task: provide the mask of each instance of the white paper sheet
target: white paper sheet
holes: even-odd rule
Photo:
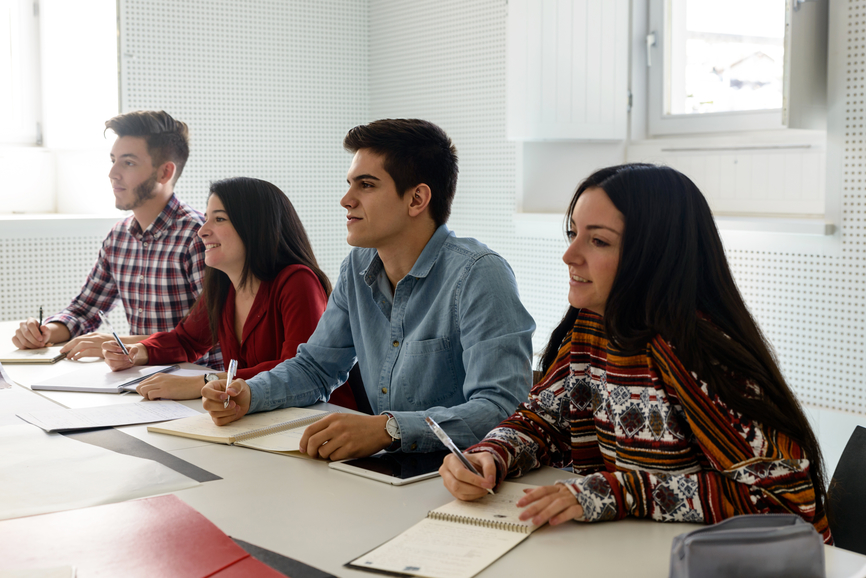
[[[7,389],[12,387],[13,382],[6,372],[1,363],[0,364],[0,389]]]
[[[0,426],[0,445],[3,449],[0,464],[0,520],[104,504],[172,492],[201,485],[199,483],[155,461],[124,455],[68,438],[60,434],[47,433],[28,424]]]
[[[198,415],[200,412],[171,400],[159,400],[157,401],[142,401],[138,403],[73,409],[55,409],[43,411],[17,413],[18,417],[48,432],[55,431],[129,425],[166,421]]]
[[[84,364],[75,371],[33,383],[30,389],[111,393],[117,393],[123,389],[134,392],[137,382],[127,386],[123,384],[140,379],[165,370],[172,366],[136,366],[121,371],[113,372],[107,364],[100,362]]]

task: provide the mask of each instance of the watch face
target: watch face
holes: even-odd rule
[[[399,426],[396,421],[397,420],[390,416],[386,423],[386,432],[394,439],[400,439],[400,435]]]
[[[209,373],[205,375],[205,380],[206,382],[217,381],[219,378],[217,374],[213,373]]]

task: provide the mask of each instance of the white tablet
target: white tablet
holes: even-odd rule
[[[403,485],[438,476],[438,470],[448,452],[447,450],[433,453],[380,453],[373,456],[330,463],[328,467],[341,471],[397,486]]]

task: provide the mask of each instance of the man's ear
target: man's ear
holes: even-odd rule
[[[409,216],[416,217],[423,213],[428,207],[432,197],[432,193],[430,187],[422,183],[407,191],[405,196],[408,197],[408,201]]]
[[[176,169],[176,165],[171,161],[167,161],[161,165],[157,171],[157,180],[159,183],[164,185],[170,182],[173,178],[175,174]]]

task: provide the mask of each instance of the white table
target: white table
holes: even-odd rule
[[[328,468],[326,463],[147,432],[146,426],[131,426],[118,429],[224,478],[176,494],[231,536],[283,554],[337,576],[369,578],[369,573],[346,568],[342,565],[372,549],[418,522],[432,509],[452,500],[438,478],[396,487]],[[568,575],[663,578],[668,575],[670,545],[673,537],[696,527],[690,524],[663,524],[645,520],[628,519],[616,522],[593,524],[568,523],[554,528],[542,528],[479,575],[484,578]],[[66,407],[138,402],[140,396],[41,391],[37,393]],[[866,557],[826,546],[828,578],[848,578],[866,565]],[[11,378],[24,386],[36,378],[73,371],[77,362],[63,360],[52,366],[5,365]],[[570,474],[546,467],[519,480],[531,484],[545,484]],[[201,410],[200,400],[182,402]]]

